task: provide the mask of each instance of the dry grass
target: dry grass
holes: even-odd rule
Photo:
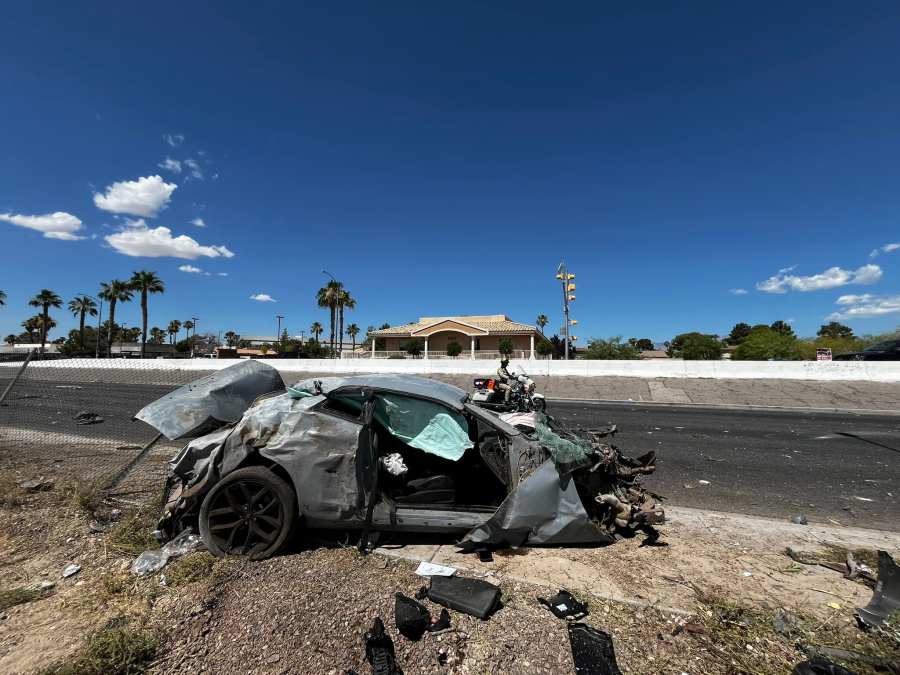
[[[138,510],[127,515],[110,530],[107,540],[108,545],[113,549],[120,552],[134,555],[138,555],[146,550],[160,547],[152,534],[157,522],[157,510],[147,507]]]
[[[224,561],[217,559],[207,552],[203,551],[188,554],[170,563],[165,572],[167,585],[174,587],[208,579],[213,582],[223,569]]]
[[[105,627],[91,634],[82,650],[72,658],[63,663],[47,668],[41,675],[135,675],[146,672],[149,664],[155,656],[159,645],[159,640],[154,632],[141,627],[132,627],[122,621],[112,621]]]
[[[68,491],[70,498],[70,505],[74,508],[84,513],[92,518],[96,517],[101,507],[106,496],[105,490],[102,488],[101,481],[74,481],[68,485]]]
[[[12,607],[34,601],[42,597],[44,594],[41,590],[25,588],[16,588],[10,589],[0,590],[0,611],[4,611]]]

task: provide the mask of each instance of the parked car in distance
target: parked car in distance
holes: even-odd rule
[[[832,360],[839,361],[896,361],[900,360],[900,340],[891,340],[878,343],[865,348],[862,351],[835,355]]]

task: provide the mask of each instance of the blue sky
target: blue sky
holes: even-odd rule
[[[68,298],[139,269],[157,270],[168,290],[151,300],[151,325],[198,315],[201,331],[273,332],[277,312],[293,334],[326,317],[312,301],[326,268],[345,283],[360,304],[347,318],[363,326],[439,314],[505,313],[525,322],[544,312],[554,328],[561,324],[560,291],[552,278],[561,259],[576,273],[578,336],[646,336],[662,341],[688,329],[725,334],[736,321],[793,320],[798,333],[808,335],[835,312],[861,333],[882,332],[900,325],[900,246],[900,166],[899,6],[895,3],[699,4],[670,9],[621,9],[599,3],[445,3],[442,9],[414,3],[321,3],[83,3],[7,3],[0,52],[0,286],[9,296],[0,313],[0,333],[13,332],[30,313],[26,300],[45,286]],[[121,320],[138,325],[139,305],[119,309]],[[63,329],[75,321],[57,309]],[[251,300],[262,293],[277,302]]]

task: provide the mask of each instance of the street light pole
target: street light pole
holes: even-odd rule
[[[276,341],[278,345],[279,352],[283,350],[283,346],[281,343],[281,320],[285,318],[283,315],[276,315],[277,322]]]
[[[192,316],[191,319],[193,323],[193,337],[190,344],[191,347],[190,352],[190,357],[193,358],[194,356],[194,349],[196,338],[198,318]]]
[[[576,278],[574,274],[569,273],[565,262],[561,262],[558,267],[556,277],[562,283],[564,318],[565,322],[564,329],[564,355],[565,361],[569,359],[570,326],[569,309],[569,303],[577,298],[575,295],[570,295],[570,292],[575,290],[575,284],[570,282]]]

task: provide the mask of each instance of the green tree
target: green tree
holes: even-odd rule
[[[310,330],[313,335],[316,342],[319,342],[319,337],[324,331],[324,329],[320,322],[316,321],[311,325]]]
[[[539,328],[543,337],[544,334],[544,329],[549,322],[549,320],[547,316],[543,314],[539,314],[536,320],[536,324]]]
[[[239,335],[230,330],[226,332],[225,331],[224,336],[227,346],[233,348],[238,343],[239,339]]]
[[[167,332],[169,335],[170,340],[170,344],[176,344],[178,340],[177,339],[178,334],[182,326],[181,321],[177,320],[173,320],[168,323]]]
[[[12,334],[10,334],[6,336],[5,340],[6,344],[10,345],[11,347],[15,345],[17,340],[17,336]]]
[[[356,352],[355,351],[356,343],[356,339],[359,334],[360,330],[359,326],[353,322],[347,326],[346,332],[347,336],[351,338],[352,347],[352,351]]]
[[[546,358],[547,357],[554,352],[554,347],[552,343],[547,339],[543,338],[536,343],[535,347],[535,351],[540,355]]]
[[[591,339],[583,352],[583,358],[590,360],[631,360],[639,358],[639,351],[635,346],[630,344],[620,336],[615,336],[605,340],[597,338]]]
[[[129,282],[132,289],[140,293],[142,319],[141,346],[141,358],[145,358],[145,350],[147,339],[148,313],[148,294],[164,293],[165,289],[164,284],[154,271],[140,270],[134,272]]]
[[[163,344],[166,338],[167,332],[161,328],[156,326],[151,328],[149,332],[151,339],[154,344]]]
[[[742,343],[745,338],[749,335],[752,329],[750,325],[743,322],[741,322],[734,325],[726,339],[726,341],[729,345],[736,346]]]
[[[512,354],[514,350],[512,342],[509,338],[503,338],[499,340],[498,346],[498,350],[500,354],[508,358]]]
[[[790,324],[782,320],[777,320],[771,324],[770,328],[775,331],[783,335],[787,335],[792,337],[796,337],[796,336]]]
[[[447,355],[452,358],[456,358],[461,354],[462,350],[462,346],[458,342],[454,341],[450,341],[447,345]]]
[[[100,298],[109,303],[109,313],[108,322],[110,331],[107,338],[107,343],[110,347],[114,344],[115,316],[117,303],[130,301],[134,295],[131,287],[128,282],[116,279],[114,279],[107,283],[103,282],[101,285]]]
[[[329,343],[332,355],[334,351],[335,341],[336,319],[338,305],[343,286],[340,281],[332,280],[323,287],[318,290],[316,298],[318,306],[329,310],[330,316],[330,324]]]
[[[685,360],[717,360],[721,358],[723,348],[719,339],[715,336],[696,333],[691,333],[685,337],[681,351],[681,358]]]
[[[818,337],[839,338],[846,338],[853,337],[853,329],[836,321],[832,321],[827,324],[822,325],[817,333]]]
[[[78,296],[71,300],[68,305],[69,311],[75,316],[79,317],[79,347],[82,352],[85,348],[84,340],[85,328],[85,321],[86,315],[97,316],[98,313],[96,304],[92,298],[85,296]]]
[[[38,331],[39,329],[40,320],[38,316],[32,316],[24,321],[20,324],[23,328],[30,344],[34,344],[34,333]]]
[[[418,357],[422,352],[424,348],[424,345],[421,339],[412,339],[402,345],[401,349],[411,356]]]
[[[650,339],[646,338],[636,339],[635,347],[640,351],[649,351],[654,349],[654,343]]]
[[[43,353],[47,335],[51,326],[51,320],[49,316],[49,307],[61,308],[62,304],[62,300],[54,291],[47,289],[42,289],[38,294],[29,301],[30,306],[41,308],[41,350]],[[54,327],[56,322],[53,322]]]
[[[799,360],[801,356],[800,347],[797,340],[793,336],[780,333],[768,327],[764,327],[753,331],[735,350],[732,355],[732,360]]]
[[[338,296],[338,309],[339,323],[338,334],[340,343],[343,344],[344,326],[344,309],[351,310],[355,309],[357,302],[350,294],[347,290],[342,288]],[[339,353],[343,350],[342,349],[339,349]]]

